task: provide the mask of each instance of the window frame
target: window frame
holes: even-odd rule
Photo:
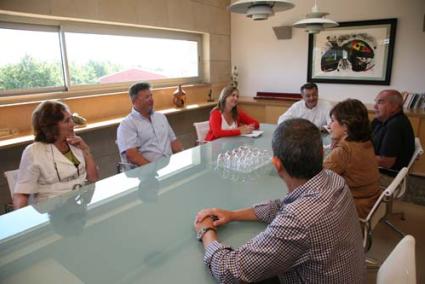
[[[60,50],[62,75],[63,75],[63,81],[64,85],[62,86],[41,87],[35,88],[16,89],[10,90],[0,90],[0,97],[15,96],[13,95],[32,94],[47,93],[56,92],[66,92],[68,89],[66,84],[66,80],[64,66],[64,56],[61,44],[60,33],[60,27],[55,25],[32,24],[26,23],[17,23],[0,21],[0,28],[5,29],[19,30],[30,31],[40,31],[53,32],[57,33],[58,38],[58,42]]]
[[[71,32],[93,34],[113,35],[143,37],[184,40],[194,41],[197,43],[198,61],[198,76],[193,77],[152,80],[147,81],[156,87],[165,87],[174,86],[180,84],[196,84],[204,82],[203,69],[203,33],[189,32],[177,30],[154,28],[130,24],[120,24],[107,22],[89,21],[75,21],[66,19],[62,20],[50,19],[43,19],[23,17],[17,17],[7,16],[0,20],[0,28],[6,27],[14,29],[33,30],[40,30],[47,29],[50,31],[54,30],[58,32],[64,80],[64,86],[56,87],[49,87],[26,89],[0,90],[0,98],[5,98],[13,96],[28,96],[38,94],[44,94],[48,97],[52,98],[63,97],[64,94],[69,94],[78,93],[82,96],[91,95],[95,92],[110,92],[125,91],[136,81],[131,81],[116,83],[95,84],[71,85],[67,53],[66,38],[66,33]]]

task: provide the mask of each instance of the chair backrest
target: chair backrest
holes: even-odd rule
[[[408,167],[403,167],[399,172],[385,191],[387,196],[393,198],[401,198],[405,193],[407,185],[407,182],[406,177],[409,171]]]
[[[380,204],[383,200],[386,197],[391,198],[396,190],[404,180],[408,172],[408,171],[407,167],[403,167],[399,172],[396,177],[392,180],[391,184],[384,190],[373,206],[365,220],[366,221],[370,221],[373,216],[376,212]]]
[[[393,180],[390,185],[386,188],[384,192],[386,196],[391,197],[393,197],[396,191],[405,180],[406,176],[408,173],[408,169],[407,167],[403,167],[398,173],[396,177]]]
[[[377,284],[392,283],[416,284],[416,271],[415,248],[415,240],[413,236],[407,235],[400,241],[381,266],[377,274]]]
[[[127,161],[126,154],[119,151],[118,142],[119,141],[115,140],[115,143],[117,147],[119,154],[120,158],[120,162],[118,162],[116,166],[117,172],[117,174],[127,171],[136,167],[136,165],[132,164]]]
[[[137,167],[133,164],[124,162],[118,162],[117,165],[117,174],[130,170],[135,168]]]
[[[377,200],[367,216],[366,219],[359,219],[364,225],[363,240],[363,244],[365,248],[371,247],[369,242],[368,244],[368,236],[369,232],[373,230],[378,222],[385,216],[385,206],[381,206],[383,201],[387,199],[392,198],[395,193],[396,189],[398,189],[403,183],[408,172],[408,168],[404,167],[399,172],[388,187],[383,191]]]
[[[6,171],[5,170],[4,175],[6,178],[8,185],[12,200],[13,200],[14,190],[14,188],[16,184],[18,172],[18,169],[14,170]]]
[[[363,238],[363,246],[367,252],[369,250],[372,244],[371,233],[373,229],[374,229],[376,225],[385,215],[385,206],[383,206],[383,202],[386,195],[385,196],[385,191],[381,193],[381,194],[370,211],[369,212],[366,218],[367,219],[360,219],[361,224],[362,222]]]
[[[420,138],[416,137],[415,138],[415,149],[410,161],[408,165],[408,167],[409,171],[411,167],[419,156],[421,156],[424,152],[423,148],[421,144]]]
[[[205,143],[205,138],[209,130],[209,121],[204,121],[202,122],[196,122],[193,124],[195,128],[197,136],[197,142],[200,143]]]

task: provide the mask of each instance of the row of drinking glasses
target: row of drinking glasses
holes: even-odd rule
[[[253,181],[266,175],[272,170],[272,166],[271,163],[268,164],[252,172],[240,172],[234,171],[224,168],[216,168],[217,172],[221,175],[223,179],[231,180],[233,182],[243,182],[241,183]]]
[[[232,150],[227,151],[224,153],[220,153],[217,158],[217,168],[223,168],[235,171],[242,172],[250,172],[270,162],[271,158],[271,153],[267,150],[261,150],[257,148],[252,148],[246,145],[244,145],[239,147]]]

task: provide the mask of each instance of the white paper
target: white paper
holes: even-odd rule
[[[243,134],[240,136],[249,137],[255,138],[261,136],[263,133],[263,131],[259,130],[253,130],[252,133],[248,134]]]

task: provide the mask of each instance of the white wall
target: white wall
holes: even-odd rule
[[[287,26],[304,17],[314,4],[314,0],[294,0],[295,8],[279,13],[265,21],[254,22],[244,16],[231,13],[231,49],[232,65],[237,65],[239,70],[239,81],[241,94],[247,96],[255,96],[257,91],[283,92],[299,92],[299,88],[307,79],[307,60],[308,34],[301,29],[292,28],[292,38],[288,40],[277,40],[272,29],[273,26]],[[385,87],[414,92],[425,92],[425,34],[423,30],[425,9],[425,0],[322,0],[318,0],[319,9],[330,13],[328,17],[336,21],[348,21],[393,18],[398,18],[391,82],[391,86],[339,84],[319,84],[320,97],[333,101],[338,101],[349,97],[359,99],[366,103],[372,103],[376,94]]]

